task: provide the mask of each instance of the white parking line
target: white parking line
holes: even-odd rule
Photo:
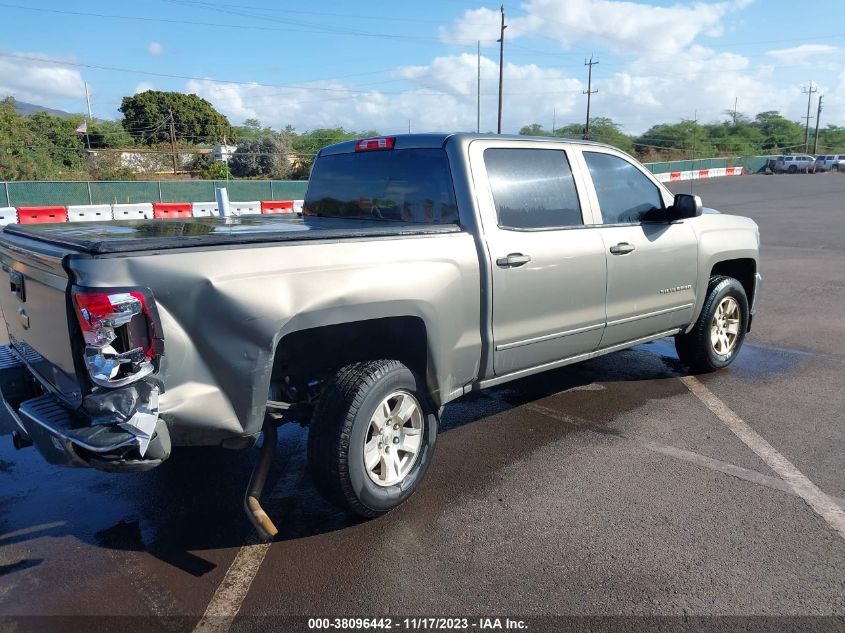
[[[636,443],[648,450],[657,453],[704,468],[718,472],[743,480],[793,495],[798,496],[794,489],[787,483],[780,478],[767,475],[698,453],[656,442],[636,434],[617,432],[614,436]],[[531,403],[524,406],[525,408],[590,432],[600,432],[591,428],[591,422],[549,408],[544,406]],[[845,507],[845,499],[832,497],[841,507]]]
[[[826,494],[822,491],[791,463],[694,376],[686,376],[679,378],[691,392],[726,425],[729,429],[776,473],[820,516],[843,538],[845,538],[845,512]]]
[[[270,547],[270,543],[251,543],[240,548],[224,577],[214,594],[203,616],[194,628],[194,633],[225,633],[229,631]]]

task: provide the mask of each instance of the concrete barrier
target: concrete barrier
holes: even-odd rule
[[[27,224],[44,223],[56,223],[68,221],[67,208],[63,206],[31,206],[27,207],[17,207],[18,222]]]
[[[194,202],[192,205],[192,217],[215,217],[219,215],[218,206],[216,202]]]
[[[112,205],[113,219],[117,220],[140,219],[153,219],[153,207],[152,203],[136,203],[134,204],[116,204]]]
[[[293,203],[294,212],[301,214],[303,209],[304,200],[294,200]]]
[[[261,214],[261,202],[257,201],[241,202],[236,202],[230,201],[230,211],[233,216],[250,215],[257,215]]]
[[[185,202],[159,202],[153,204],[153,217],[157,219],[192,218],[192,207],[191,203]]]
[[[275,214],[292,213],[294,212],[293,201],[287,200],[285,201],[261,201],[260,206],[260,212],[263,214]]]
[[[112,210],[111,205],[106,204],[104,205],[72,205],[67,208],[68,221],[75,222],[108,221],[112,219]]]
[[[17,212],[16,208],[12,207],[0,207],[0,226],[4,226],[10,224],[17,223]]]

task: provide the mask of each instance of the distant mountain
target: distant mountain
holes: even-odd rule
[[[16,100],[15,103],[17,113],[23,115],[29,115],[38,112],[45,112],[52,115],[59,116],[68,116],[72,114],[61,110],[60,110]]]

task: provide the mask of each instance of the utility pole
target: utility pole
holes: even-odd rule
[[[90,123],[93,120],[91,103],[89,90],[87,81],[84,82],[86,101],[87,103],[88,119]]]
[[[735,105],[734,107],[732,117],[734,127],[735,126],[737,125],[738,114],[737,109],[738,101],[738,97],[735,97]]]
[[[480,121],[481,99],[481,83],[480,70],[481,66],[480,45],[480,39],[477,42],[477,133],[480,133]]]
[[[84,81],[85,94],[86,98],[88,117],[85,127],[85,138],[86,146],[87,150],[91,150],[90,140],[88,127],[91,123],[93,118],[92,115],[92,110],[89,90],[88,86],[87,81]]]
[[[812,117],[810,115],[810,111],[812,94],[819,91],[814,86],[811,80],[809,87],[802,90],[803,93],[808,94],[807,116],[805,117],[805,135],[804,152],[808,154],[809,148],[809,122]]]
[[[818,104],[816,120],[814,140],[813,153],[815,155],[818,149],[818,138],[820,119],[820,114],[822,110],[823,95],[820,95],[818,99]]]
[[[170,120],[170,139],[172,160],[172,164],[173,174],[176,175],[177,173],[177,159],[175,147],[175,129],[174,118],[171,110],[169,110]]]
[[[498,97],[498,114],[497,133],[501,135],[502,123],[503,87],[503,61],[504,33],[506,29],[504,7],[502,3],[500,8],[501,14],[501,18],[500,37],[498,41],[500,45],[499,76]]]
[[[599,90],[592,90],[591,86],[592,66],[598,64],[599,60],[593,61],[592,55],[589,61],[585,60],[585,65],[588,66],[588,89],[582,93],[587,95],[587,106],[586,119],[583,138],[589,140],[590,110],[591,108],[591,95],[597,93]]]
[[[557,108],[553,109],[553,116],[551,134],[553,136],[555,135],[556,119],[556,109]]]

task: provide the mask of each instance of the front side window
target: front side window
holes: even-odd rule
[[[488,175],[500,227],[512,229],[546,229],[583,225],[581,210],[573,175],[565,152],[561,150],[516,148],[491,148],[484,151],[484,162]]]
[[[628,161],[613,155],[595,152],[583,152],[596,192],[604,224],[616,224],[665,221],[665,211],[659,189],[638,169]]]

